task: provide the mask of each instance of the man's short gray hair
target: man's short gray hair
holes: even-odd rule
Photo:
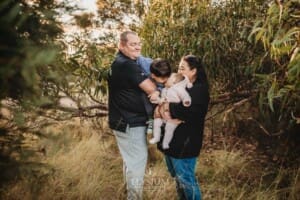
[[[127,43],[128,39],[128,37],[126,37],[130,34],[135,35],[137,35],[137,33],[133,31],[125,31],[121,33],[120,36],[120,43]]]

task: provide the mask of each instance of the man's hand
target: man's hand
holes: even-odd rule
[[[160,92],[156,90],[157,91],[152,92],[149,96],[148,94],[148,98],[149,98],[151,103],[155,104],[159,104],[160,102]]]

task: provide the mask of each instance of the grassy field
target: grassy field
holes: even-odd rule
[[[126,195],[122,172],[122,161],[113,136],[104,119],[96,128],[91,122],[77,119],[71,122],[58,124],[46,128],[42,131],[43,136],[31,140],[31,147],[36,149],[35,153],[25,159],[21,156],[15,157],[21,167],[17,167],[19,176],[15,179],[2,183],[1,192],[1,199],[5,200],[20,199],[24,200],[37,199],[49,200],[56,199],[108,200],[125,199]],[[300,199],[300,169],[285,169],[261,163],[255,151],[255,146],[245,143],[241,145],[254,149],[250,153],[237,145],[240,141],[230,144],[225,137],[213,143],[209,140],[210,130],[205,130],[206,137],[197,168],[196,173],[205,200],[280,200],[284,199],[293,200]],[[145,179],[144,194],[144,199],[176,199],[176,193],[174,181],[167,172],[162,155],[154,145],[149,145],[149,160]],[[5,173],[9,173],[9,169],[16,169],[7,167]]]

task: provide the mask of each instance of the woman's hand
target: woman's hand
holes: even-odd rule
[[[164,102],[164,103],[160,105],[156,108],[158,108],[158,111],[161,117],[162,118],[167,121],[173,121],[171,122],[175,124],[179,124],[184,123],[184,121],[177,119],[173,119],[171,116],[169,108],[169,104],[168,102]]]
[[[166,120],[172,119],[171,116],[169,108],[169,103],[167,102],[165,102],[161,104],[160,107],[159,111],[163,119]]]

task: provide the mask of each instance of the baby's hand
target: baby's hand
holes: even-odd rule
[[[154,92],[149,95],[148,94],[148,98],[149,98],[151,103],[156,104],[158,104],[160,100],[160,92],[158,91],[156,91]]]

